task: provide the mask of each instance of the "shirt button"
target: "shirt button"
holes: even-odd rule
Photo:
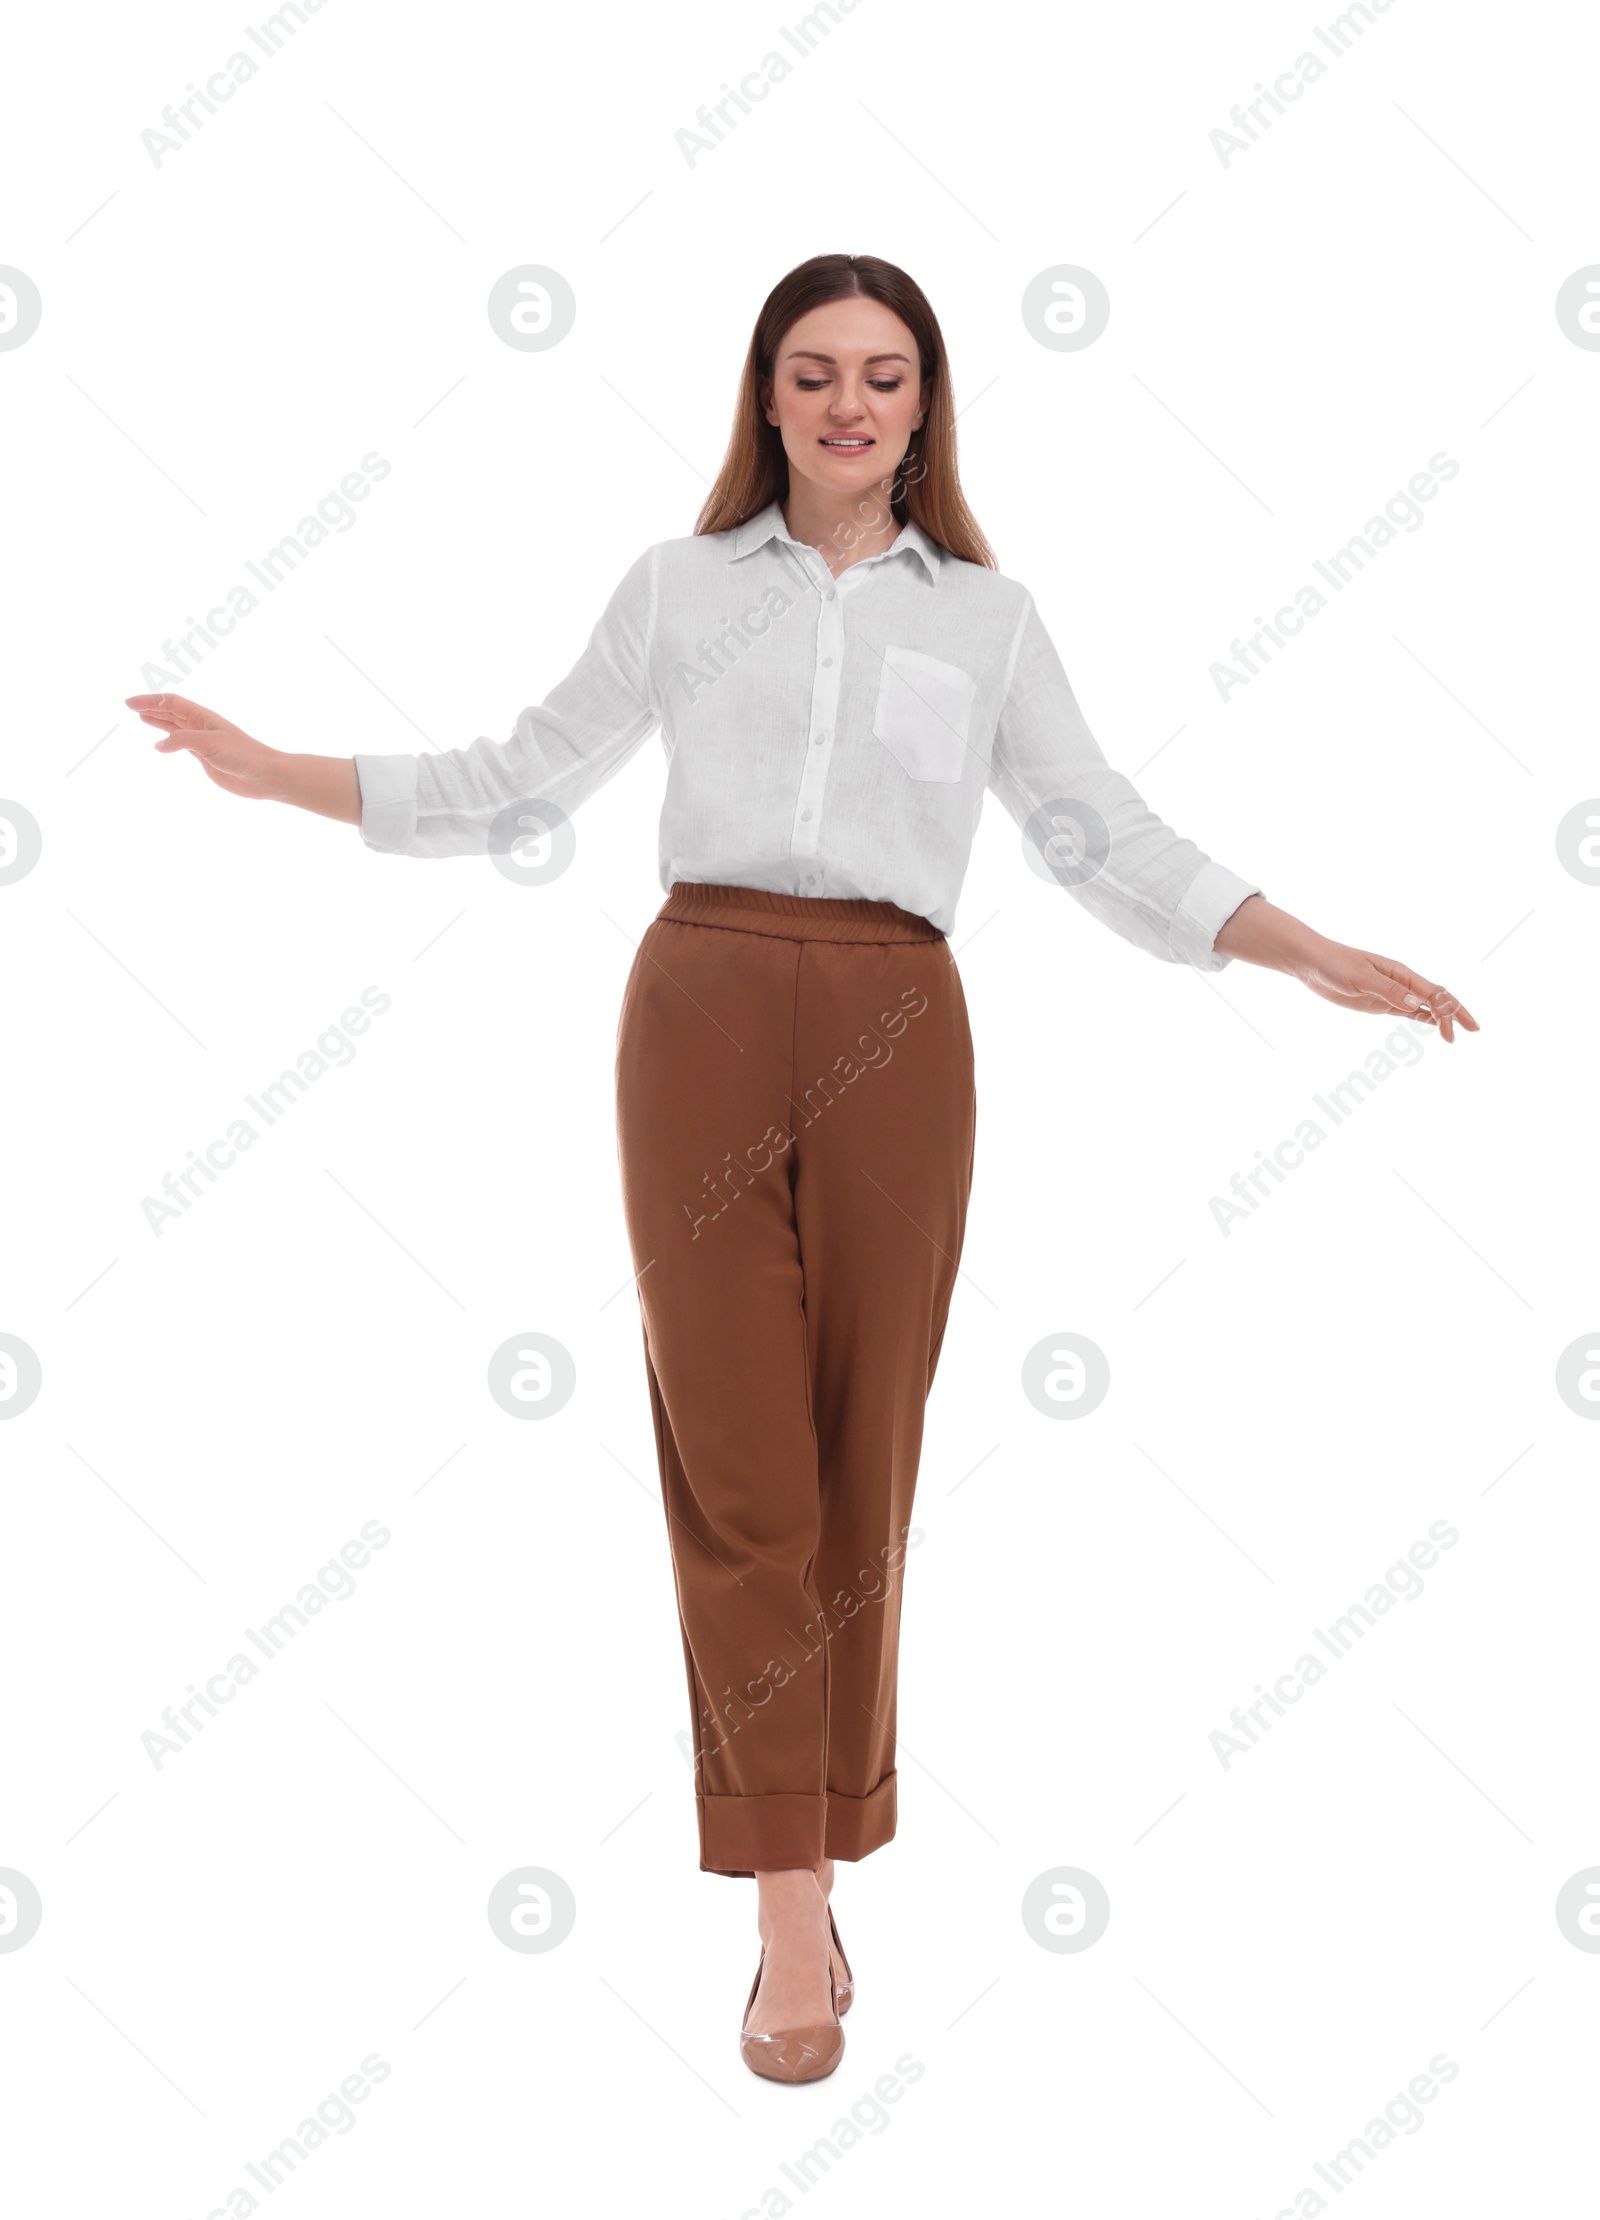
[[[817,883],[817,879],[815,875],[807,875],[805,883],[809,886],[813,886]]]
[[[813,815],[812,809],[806,808],[800,813],[802,822],[810,821]]]
[[[818,733],[814,738],[813,744],[819,747],[827,743],[828,733]]]
[[[822,659],[822,668],[831,668],[833,663],[833,658],[830,656]]]

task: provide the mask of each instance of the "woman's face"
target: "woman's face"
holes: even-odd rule
[[[763,396],[768,420],[779,427],[791,469],[831,497],[857,495],[890,483],[925,412],[931,388],[921,381],[918,349],[911,331],[890,309],[870,298],[854,296],[818,306],[794,322],[779,344],[769,389]]]

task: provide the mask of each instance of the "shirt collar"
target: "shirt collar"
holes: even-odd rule
[[[796,542],[785,526],[781,500],[775,499],[763,509],[732,530],[729,560],[738,560],[775,537],[798,547],[807,543]],[[941,551],[936,543],[909,519],[885,554],[892,555],[908,549],[920,559],[934,585],[940,583]]]

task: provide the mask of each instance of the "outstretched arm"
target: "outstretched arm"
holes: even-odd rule
[[[1480,1029],[1471,1014],[1447,988],[1418,974],[1396,960],[1331,941],[1256,893],[1243,900],[1219,929],[1214,944],[1216,953],[1287,973],[1324,998],[1350,1010],[1393,1014],[1436,1025],[1444,1042],[1453,1043],[1455,1024],[1473,1032]]]
[[[990,784],[1066,890],[1109,927],[1156,956],[1215,972],[1235,958],[1289,973],[1321,997],[1350,1010],[1397,1015],[1436,1025],[1444,1041],[1453,1042],[1455,1025],[1477,1032],[1477,1022],[1450,991],[1392,959],[1329,940],[1267,900],[1261,890],[1183,839],[1150,811],[1127,779],[1111,768],[1091,733],[1031,596],[1025,595],[1011,657],[1009,687],[995,733]],[[1065,860],[1058,869],[1051,855],[1051,828],[1061,833]]]
[[[538,798],[570,812],[620,768],[659,721],[648,668],[656,598],[656,547],[639,556],[619,582],[577,662],[539,706],[523,709],[508,740],[477,739],[468,748],[421,754],[361,754],[342,758],[280,752],[262,744],[216,713],[174,694],[127,697],[145,724],[164,731],[160,752],[191,751],[216,785],[244,798],[280,800],[359,827],[366,846],[417,857],[483,853],[497,816],[511,804]]]

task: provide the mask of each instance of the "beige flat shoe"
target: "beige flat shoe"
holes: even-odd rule
[[[830,1962],[830,1992],[836,2016],[831,2023],[764,2033],[749,2032],[742,2024],[739,2039],[741,2058],[752,2073],[778,2082],[797,2084],[821,2079],[834,2072],[844,2051],[844,2035],[839,2023],[836,1986]],[[759,1989],[765,1954],[763,1949],[744,2015],[746,2022]]]
[[[841,2019],[850,2008],[854,1993],[853,1976],[835,1923],[830,1903],[828,1913],[832,1943],[844,1968],[844,1981],[837,1987],[836,2008]]]

